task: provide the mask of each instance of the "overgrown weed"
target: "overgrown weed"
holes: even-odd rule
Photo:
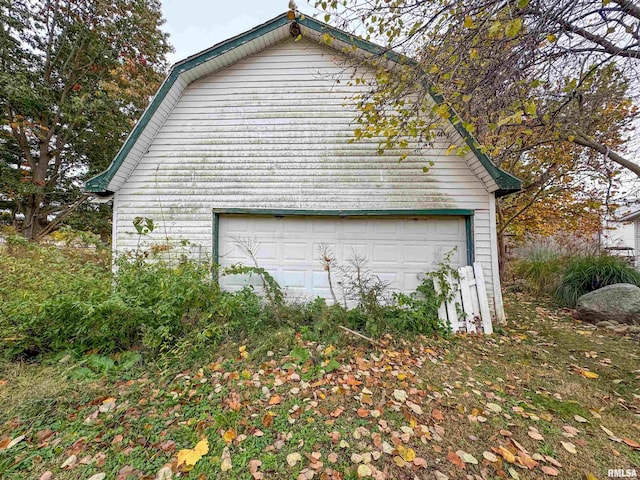
[[[413,295],[391,294],[375,275],[367,269],[365,259],[357,259],[345,275],[353,296],[351,309],[340,303],[329,304],[323,299],[288,301],[284,292],[272,276],[258,265],[250,266],[237,265],[226,270],[215,269],[209,264],[189,260],[171,261],[165,250],[140,251],[117,259],[114,275],[107,251],[73,249],[72,254],[61,248],[21,244],[5,250],[0,260],[1,284],[0,335],[4,340],[0,351],[4,358],[29,360],[68,352],[75,358],[93,358],[93,366],[86,364],[76,371],[78,378],[104,375],[117,368],[118,360],[113,356],[121,352],[140,352],[147,359],[187,357],[231,343],[255,339],[260,352],[292,346],[292,339],[297,335],[311,341],[338,343],[344,335],[340,325],[378,339],[386,333],[426,334],[447,335],[448,327],[437,317],[437,309],[444,296],[435,294],[433,280],[454,271],[444,263],[437,272],[427,275],[423,283]],[[217,275],[252,275],[259,275],[263,282],[264,297],[250,285],[234,292],[222,291],[217,281]]]

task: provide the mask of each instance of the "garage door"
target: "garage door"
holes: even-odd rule
[[[365,259],[371,272],[390,285],[392,291],[412,292],[420,283],[426,271],[434,270],[448,252],[455,248],[452,258],[452,266],[463,266],[467,261],[465,217],[343,217],[238,215],[220,214],[218,218],[218,262],[223,268],[236,264],[253,265],[252,254],[260,267],[268,270],[290,296],[331,298],[327,275],[322,262],[322,250],[328,249],[337,263],[331,278],[340,301],[338,282],[342,281],[340,270],[348,267],[352,260],[358,256]],[[220,285],[227,290],[237,290],[248,284],[260,287],[262,281],[254,276],[224,275],[220,277]]]

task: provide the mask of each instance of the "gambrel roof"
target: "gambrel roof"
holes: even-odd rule
[[[290,27],[293,21],[284,13],[255,28],[176,63],[127,139],[108,169],[86,182],[85,191],[99,194],[109,194],[120,189],[147,150],[153,139],[186,88],[192,82],[272,46],[291,37]],[[480,150],[478,143],[464,127],[455,112],[451,112],[449,134],[457,137],[468,145],[470,151],[465,158],[470,168],[483,182],[488,192],[494,192],[498,196],[518,191],[521,186],[520,180],[500,169]],[[332,40],[330,47],[340,51],[348,47],[367,54],[382,56],[391,62],[406,63],[407,59],[397,53],[352,35],[312,18],[301,15],[294,19],[304,37],[326,44],[322,41],[323,35],[328,34]],[[441,104],[445,101],[438,93],[431,93],[435,104]]]

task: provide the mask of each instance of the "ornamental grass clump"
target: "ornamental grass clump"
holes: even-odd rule
[[[579,297],[587,293],[612,284],[625,283],[640,286],[640,272],[631,267],[623,258],[607,255],[597,255],[593,256],[581,256],[573,258],[569,263],[554,292],[554,299],[560,304],[567,307],[575,307]]]

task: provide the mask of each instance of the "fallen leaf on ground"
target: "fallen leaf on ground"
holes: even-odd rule
[[[420,457],[418,457],[413,460],[413,464],[418,467],[426,468],[427,467],[427,463],[426,460]]]
[[[465,469],[465,464],[461,458],[454,452],[450,451],[447,455],[446,458],[452,463],[456,466],[461,469]]]
[[[71,455],[66,459],[60,467],[62,469],[74,466],[77,462],[77,456],[75,455]]]
[[[255,459],[250,461],[248,465],[249,467],[249,471],[252,476],[255,480],[260,480],[264,478],[264,474],[258,471],[262,463],[260,460]]]
[[[344,408],[342,407],[337,407],[330,415],[331,417],[336,418],[340,416],[344,411]]]
[[[596,373],[592,372],[588,370],[579,370],[579,374],[588,379],[595,379],[599,378],[599,375]]]
[[[536,430],[529,430],[528,432],[528,436],[533,439],[535,440],[542,441],[544,440],[544,437]]]
[[[624,443],[633,449],[637,450],[640,449],[640,445],[639,443],[627,438],[624,438],[623,441]]]
[[[407,462],[411,462],[416,458],[416,454],[414,450],[410,448],[407,448],[402,445],[397,446],[398,453],[403,460]]]
[[[155,480],[172,480],[173,476],[173,473],[170,465],[165,465],[158,471],[156,475]]]
[[[273,417],[275,416],[272,412],[268,412],[268,413],[264,415],[261,422],[262,424],[265,428],[269,428],[273,423]]]
[[[550,463],[559,468],[562,468],[562,464],[552,457],[548,455],[545,455],[544,458]]]
[[[458,452],[455,453],[466,463],[476,465],[479,463],[477,459],[472,455],[466,452],[462,451]]]
[[[234,429],[229,429],[223,434],[223,438],[226,443],[231,443],[236,437],[236,433]]]
[[[494,454],[492,452],[484,451],[483,453],[483,457],[490,462],[496,462],[498,461],[498,457]]]
[[[544,474],[552,476],[557,476],[559,475],[559,471],[556,469],[552,467],[548,466],[542,466],[541,469]]]
[[[406,401],[408,397],[406,392],[407,391],[395,389],[393,393],[393,397],[398,401],[400,402],[404,402]]]
[[[188,467],[193,467],[209,450],[208,439],[204,439],[199,442],[196,445],[193,449],[184,449],[179,451],[177,455],[177,466],[179,467],[184,464]]]
[[[421,407],[417,404],[410,401],[406,401],[406,405],[416,414],[419,415],[423,415],[423,411]]]
[[[605,427],[606,426],[600,425],[600,427],[607,435],[611,436],[615,436],[612,431]]]
[[[225,447],[221,456],[221,463],[220,467],[222,472],[225,472],[232,469],[232,464],[231,459],[230,452],[228,447]]]
[[[402,468],[406,466],[407,466],[407,462],[401,457],[396,455],[393,458],[394,463],[399,467]]]
[[[368,465],[362,464],[360,466],[359,464],[357,471],[358,477],[362,478],[363,477],[367,477],[371,476],[373,472],[371,468]]]
[[[498,449],[498,453],[504,458],[504,460],[510,463],[515,463],[515,455],[510,451],[506,448],[502,446],[501,445]]]
[[[0,442],[0,450],[7,450],[11,448],[22,441],[25,437],[25,435],[22,435],[17,437],[10,441],[7,439],[3,440],[5,441]]]
[[[357,413],[358,417],[362,418],[366,418],[370,414],[370,410],[361,408],[357,410]]]

